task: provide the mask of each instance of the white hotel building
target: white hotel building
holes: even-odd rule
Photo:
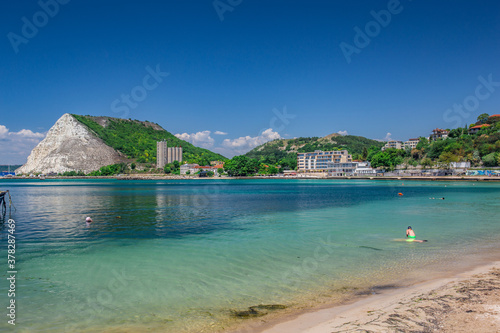
[[[329,163],[348,163],[352,162],[352,157],[347,150],[337,151],[325,151],[317,150],[313,152],[301,153],[297,153],[297,171],[300,173],[324,173],[328,172]]]
[[[335,177],[358,176],[376,176],[376,170],[370,167],[370,162],[358,162],[338,163],[328,162],[328,177]]]

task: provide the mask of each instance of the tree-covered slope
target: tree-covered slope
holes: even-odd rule
[[[223,156],[205,149],[193,146],[191,143],[179,139],[155,123],[107,117],[98,117],[77,115],[73,114],[72,116],[85,125],[107,144],[131,159],[135,159],[139,163],[156,163],[156,142],[166,140],[169,147],[180,146],[183,148],[183,161],[204,165],[213,160],[226,160]]]

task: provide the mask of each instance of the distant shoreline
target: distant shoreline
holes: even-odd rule
[[[383,176],[361,177],[325,177],[303,176],[288,176],[284,177],[268,176],[234,177],[223,176],[221,177],[204,177],[182,176],[171,176],[151,174],[139,174],[135,175],[103,176],[45,176],[44,178],[11,176],[13,177],[0,177],[0,180],[81,180],[104,179],[129,180],[226,180],[231,179],[235,180],[248,179],[273,179],[286,180],[291,179],[338,180],[407,180],[430,181],[475,181],[496,182],[500,182],[500,177],[488,176]]]

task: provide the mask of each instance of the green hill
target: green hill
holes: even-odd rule
[[[156,163],[156,142],[166,140],[169,147],[180,146],[183,148],[183,161],[205,165],[214,160],[227,160],[224,156],[202,148],[196,147],[190,143],[180,139],[164,129],[160,125],[146,121],[105,117],[84,116],[80,115],[72,114],[78,121],[85,125],[108,145],[122,153],[129,158],[135,160],[139,163]]]
[[[368,139],[364,137],[348,135],[344,136],[337,134],[332,134],[321,138],[319,137],[303,137],[292,139],[279,139],[271,141],[257,147],[245,154],[246,157],[273,164],[276,163],[286,164],[293,169],[293,162],[296,165],[297,152],[311,152],[315,150],[331,151],[334,150],[346,150],[356,158],[366,155],[370,149],[378,151],[384,144],[384,142]]]

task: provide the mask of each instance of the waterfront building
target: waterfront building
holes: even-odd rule
[[[381,149],[383,151],[390,148],[401,149],[403,149],[403,142],[401,141],[391,140],[387,142]]]
[[[347,163],[352,162],[352,157],[347,150],[335,151],[327,151],[315,150],[314,152],[300,153],[297,154],[297,172],[327,172],[328,165],[327,164],[328,162],[341,163]]]
[[[166,141],[160,141],[158,142],[157,143],[157,168],[159,169],[163,169],[166,163],[166,159],[167,143]]]
[[[182,147],[168,147],[167,150],[166,164],[172,163],[175,161],[182,162]]]
[[[157,169],[163,169],[166,164],[172,163],[175,161],[182,162],[182,147],[167,147],[167,143],[165,140],[157,142]]]
[[[195,169],[200,166],[197,164],[184,164],[180,166],[180,174],[182,175],[186,175],[187,173],[188,170],[190,174],[194,174],[199,170]]]
[[[412,138],[407,141],[405,141],[404,146],[405,150],[407,148],[413,149],[416,149],[416,147],[420,141],[419,138]]]
[[[376,176],[376,170],[370,167],[370,162],[364,161],[362,162],[356,161],[352,162],[342,163],[328,162],[328,176],[331,177],[359,176]]]
[[[213,175],[218,175],[218,170],[219,168],[223,168],[223,165],[217,165],[211,166],[206,165],[208,166],[196,166],[195,168],[195,172],[202,171],[206,172],[211,171],[215,174]]]
[[[429,140],[445,139],[448,137],[449,131],[443,129],[437,128],[433,130],[432,129],[432,134],[430,135]]]
[[[480,124],[482,125],[477,125],[470,128],[469,130],[469,134],[475,134],[481,130],[482,129],[487,127],[491,127],[490,126],[489,124]]]

